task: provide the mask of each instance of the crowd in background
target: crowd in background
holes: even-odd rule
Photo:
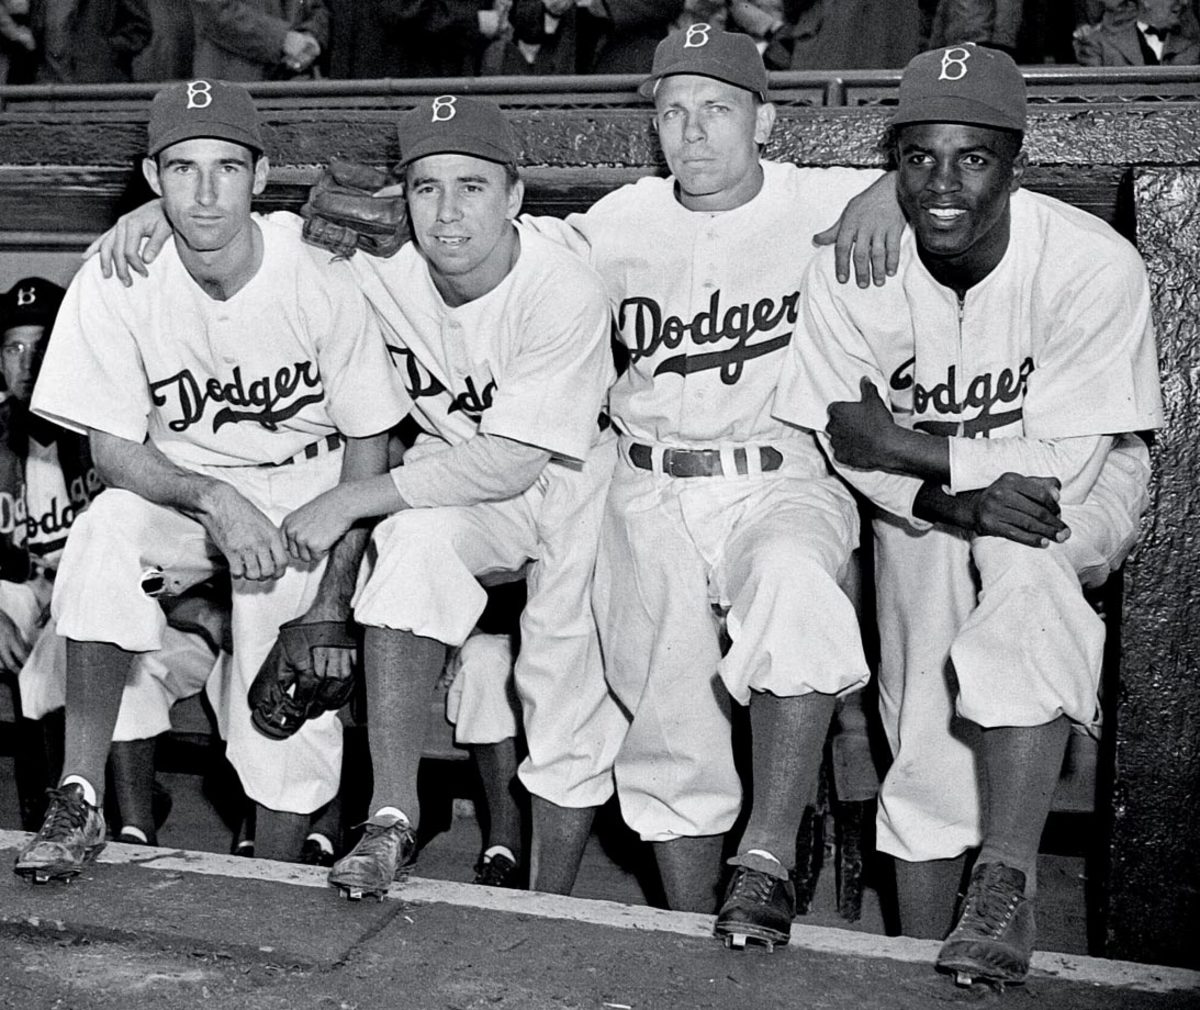
[[[770,70],[898,68],[923,49],[961,41],[976,41],[1006,50],[1023,64],[1076,63],[1092,66],[1200,64],[1200,0],[1000,0],[0,0],[0,83],[99,83],[212,77],[246,82],[327,77],[356,79],[643,72],[658,41],[671,29],[703,22],[746,33],[756,41]]]

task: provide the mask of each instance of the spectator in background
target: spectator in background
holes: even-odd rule
[[[149,43],[133,60],[133,78],[137,81],[167,81],[191,78],[193,71],[195,31],[191,8],[185,0],[141,0],[145,5],[151,27]]]
[[[376,79],[407,76],[404,57],[405,49],[398,41],[404,11],[410,4],[400,0],[376,0],[368,3],[361,0],[326,0],[330,12],[331,32],[327,66],[330,77],[345,79]]]
[[[575,0],[514,0],[510,15],[512,34],[506,46],[498,73],[510,75],[567,75],[579,73],[577,40],[578,28]]]
[[[1088,66],[1125,66],[1190,65],[1200,63],[1200,29],[1195,12],[1186,0],[1103,0],[1103,11],[1099,23],[1080,25],[1074,36],[1076,56],[1080,64]]]
[[[1024,5],[1022,0],[921,0],[923,23],[922,29],[928,40],[924,48],[933,49],[964,42],[975,42],[1006,51],[1009,55],[1016,55]]]
[[[132,80],[131,65],[134,57],[146,47],[150,39],[151,25],[143,0],[29,0],[30,27],[41,51],[36,80],[47,83],[112,83]]]
[[[32,81],[36,72],[37,61],[36,57],[37,43],[29,24],[29,0],[0,0],[0,84],[24,84]]]
[[[921,49],[918,0],[732,0],[731,11],[733,22],[757,41],[767,66],[773,70],[806,69],[896,68],[905,66]]]
[[[578,22],[577,63],[583,73],[642,74],[652,63],[655,49],[684,11],[684,0],[576,0]]]
[[[287,79],[314,75],[316,62],[329,44],[330,18],[324,0],[189,0],[195,23],[195,47],[192,77],[244,82]]]

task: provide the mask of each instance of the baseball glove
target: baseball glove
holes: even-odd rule
[[[337,256],[350,257],[358,248],[379,257],[392,256],[410,237],[404,197],[378,197],[371,195],[380,189],[397,181],[388,173],[369,166],[334,160],[322,173],[301,210],[304,221],[303,235],[308,242],[332,250]]]
[[[247,698],[253,725],[260,733],[274,740],[288,739],[308,720],[328,711],[336,711],[348,702],[355,689],[356,677],[335,678],[320,674],[315,670],[314,653],[317,648],[357,649],[357,641],[345,622],[325,621],[306,623],[298,618],[280,625],[278,638],[260,668],[248,692]]]

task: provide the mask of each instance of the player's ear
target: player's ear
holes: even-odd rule
[[[270,168],[268,158],[264,153],[257,158],[254,167],[254,182],[252,190],[253,195],[260,195],[266,187]]]
[[[766,144],[773,129],[776,116],[775,106],[769,102],[759,103],[756,112],[756,117],[754,139],[757,144],[761,145]]]
[[[142,173],[148,184],[154,193],[158,196],[162,197],[162,191],[157,160],[155,157],[145,157],[142,162]]]
[[[524,185],[523,180],[518,179],[509,187],[508,202],[506,210],[506,217],[509,221],[515,219],[519,213],[523,202],[524,192]]]
[[[1023,149],[1016,154],[1013,160],[1012,171],[1012,176],[1010,184],[1010,192],[1015,192],[1019,189],[1023,176],[1028,164],[1027,155]]]

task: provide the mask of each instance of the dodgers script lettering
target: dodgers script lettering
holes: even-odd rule
[[[230,380],[223,383],[218,378],[198,379],[187,368],[167,378],[150,383],[153,404],[166,407],[174,396],[180,416],[167,424],[172,431],[182,432],[202,421],[210,404],[228,404],[214,413],[211,420],[213,433],[229,423],[255,422],[270,430],[276,430],[279,423],[292,417],[309,404],[320,403],[323,398],[320,375],[312,362],[306,361],[279,368],[275,374],[245,382],[240,367],[234,367]],[[303,389],[317,389],[316,393],[292,396]]]
[[[961,421],[961,435],[966,437],[987,436],[991,431],[1020,422],[1023,412],[1019,404],[1026,391],[1029,377],[1035,370],[1033,359],[1027,356],[1016,368],[1007,368],[978,374],[965,381],[960,381],[955,364],[947,367],[945,380],[928,387],[915,380],[915,357],[907,360],[894,371],[890,379],[891,389],[898,391],[912,390],[913,412],[917,417],[932,414],[958,418],[969,410],[978,411],[973,417]],[[959,434],[959,421],[942,421],[928,419],[915,423],[914,428],[936,434]],[[1018,404],[1014,409],[995,411],[996,406]]]
[[[798,315],[799,291],[793,292],[778,299],[764,298],[753,304],[740,303],[721,310],[721,291],[713,291],[708,307],[688,321],[674,315],[664,316],[662,308],[654,298],[633,296],[624,300],[618,309],[618,326],[630,351],[631,365],[653,356],[662,349],[673,350],[680,347],[686,338],[695,347],[726,343],[730,346],[699,354],[683,353],[665,358],[655,367],[654,376],[666,373],[689,374],[719,368],[722,383],[733,386],[740,379],[745,362],[784,348],[789,344]],[[775,331],[782,323],[787,325],[786,333],[751,344],[751,337]]]

